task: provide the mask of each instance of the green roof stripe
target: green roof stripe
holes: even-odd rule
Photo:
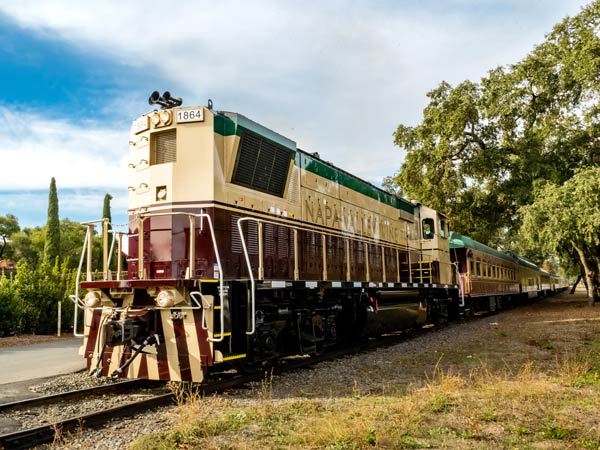
[[[255,122],[240,114],[225,112],[223,114],[226,121],[224,132],[229,133],[223,135],[231,135],[235,134],[240,136],[243,128],[259,135],[295,152],[296,150],[296,143],[290,139],[275,132]],[[221,114],[215,114],[215,118],[219,116]],[[215,131],[217,131],[216,124],[215,126]],[[231,123],[227,122],[228,119]]]
[[[353,190],[380,202],[401,210],[414,214],[416,209],[414,205],[400,198],[386,192],[369,183],[358,178],[319,159],[304,152],[299,151],[296,156],[295,162],[296,166]]]
[[[403,199],[390,194],[367,182],[315,157],[304,152],[298,151],[295,142],[239,114],[227,112],[214,114],[214,131],[224,136],[236,135],[240,136],[243,129],[247,129],[291,150],[295,153],[295,162],[296,166],[353,190],[380,202],[415,215],[415,205]]]
[[[227,117],[223,116],[219,114],[214,114],[214,131],[224,136],[230,136],[236,134],[236,125],[234,121]]]

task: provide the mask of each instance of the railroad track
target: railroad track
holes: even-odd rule
[[[0,435],[0,449],[10,450],[25,449],[53,441],[62,435],[86,428],[97,428],[115,419],[129,417],[156,408],[175,404],[182,399],[178,394],[171,392],[158,394],[146,399],[134,401],[110,408],[79,415],[44,425]],[[241,387],[248,383],[262,381],[269,374],[279,374],[311,367],[320,363],[359,353],[393,345],[422,334],[428,330],[419,329],[408,332],[393,334],[377,339],[362,341],[353,346],[329,351],[323,354],[304,358],[291,358],[276,366],[263,367],[255,373],[234,375],[220,379],[211,379],[194,390],[194,394],[207,395]],[[86,399],[92,396],[111,394],[145,388],[158,383],[145,380],[131,380],[97,387],[62,393],[10,403],[0,404],[0,413],[15,409],[23,409],[56,403]],[[458,326],[458,322],[449,326]]]

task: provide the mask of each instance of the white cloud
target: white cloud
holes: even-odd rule
[[[392,143],[392,134],[399,123],[416,124],[426,103],[425,93],[444,80],[454,83],[467,79],[477,80],[494,66],[514,62],[524,57],[565,14],[576,14],[585,1],[553,0],[523,2],[515,0],[492,1],[456,0],[446,2],[424,1],[417,7],[411,1],[383,2],[306,2],[178,2],[168,5],[158,1],[132,1],[74,2],[65,0],[21,1],[0,0],[0,10],[23,26],[49,38],[62,40],[83,50],[107,55],[125,66],[141,67],[169,81],[171,90],[189,103],[198,103],[211,96],[217,108],[238,111],[297,141],[301,148],[319,152],[322,157],[375,183],[398,169],[403,155]],[[111,151],[107,148],[121,148],[127,138],[98,129],[95,142],[90,142],[90,131],[59,122],[57,134],[67,130],[66,146],[50,131],[25,123],[40,138],[20,147],[30,162],[38,158],[47,166],[56,167],[50,154],[44,156],[40,148],[51,143],[52,155],[60,154],[77,172],[71,182],[98,185],[126,180],[112,159],[95,157],[94,175],[90,175],[89,156],[80,145],[98,154]],[[29,164],[14,162],[14,172],[26,173]],[[48,170],[33,172],[47,183]],[[11,183],[25,183],[13,175]],[[139,99],[140,111],[146,99]]]
[[[71,189],[62,187],[59,183],[57,187],[59,202],[59,215],[61,219],[67,218],[71,220],[80,222],[98,219],[102,216],[104,197],[107,191],[113,196],[111,203],[111,211],[114,224],[123,224],[127,222],[127,208],[128,194],[126,189]],[[19,219],[21,227],[31,227],[44,224],[47,218],[48,198],[48,189],[40,190],[0,191],[0,216],[11,213]]]
[[[127,177],[128,134],[130,129],[121,130],[100,125],[91,121],[78,125],[63,119],[52,119],[33,111],[17,111],[0,105],[0,121],[5,127],[0,137],[0,156],[2,160],[2,168],[0,174],[0,190],[29,189],[40,189],[47,188],[52,177],[56,178],[58,185],[64,188],[75,187],[96,187],[101,188],[122,187]]]

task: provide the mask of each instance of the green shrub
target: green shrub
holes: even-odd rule
[[[18,313],[17,302],[17,295],[13,279],[5,276],[4,274],[0,274],[0,337],[16,334],[17,311]]]
[[[57,263],[53,267],[47,264],[43,264],[31,270],[25,262],[19,262],[17,266],[17,272],[14,277],[8,278],[4,276],[0,278],[0,336],[16,334],[52,334],[57,330],[58,302],[63,302],[62,315],[62,329],[67,332],[71,327],[73,315],[73,307],[68,297],[74,290],[75,272],[64,264],[60,267]]]

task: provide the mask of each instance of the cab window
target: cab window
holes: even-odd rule
[[[423,239],[433,239],[435,230],[434,225],[434,220],[431,218],[425,218],[427,219],[423,219],[422,224],[423,235]]]
[[[445,220],[441,220],[440,223],[440,232],[439,230],[440,237],[445,238],[447,237],[447,225]]]

